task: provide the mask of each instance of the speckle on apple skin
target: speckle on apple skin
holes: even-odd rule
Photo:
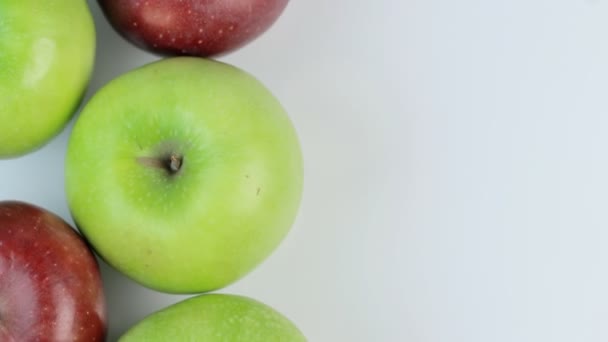
[[[139,47],[161,55],[186,55],[204,57],[221,55],[239,48],[256,38],[268,29],[282,13],[289,0],[121,0],[97,0],[111,25],[124,37]]]
[[[82,341],[91,342],[104,340],[106,331],[106,312],[100,274],[96,260],[80,236],[66,223],[58,217],[40,208],[21,202],[0,202],[0,341],[6,342],[35,341]]]

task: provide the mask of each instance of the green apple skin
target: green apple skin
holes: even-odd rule
[[[305,342],[306,338],[290,320],[269,306],[249,298],[241,296],[221,294],[210,294],[193,297],[168,307],[149,316],[134,326],[120,338],[118,342],[140,342],[193,341],[218,342]]]
[[[178,57],[149,64],[119,77],[101,89],[84,108],[74,127],[69,143],[66,161],[66,185],[68,202],[73,217],[81,231],[107,263],[144,286],[160,291],[174,293],[199,293],[221,288],[239,279],[256,266],[274,250],[290,229],[298,210],[303,182],[302,157],[296,133],[282,106],[260,82],[245,72],[224,63],[192,57]],[[173,174],[167,163],[171,154],[183,158],[180,168]]]
[[[94,63],[95,47],[95,28],[86,0],[2,0],[0,4],[0,159],[17,157],[38,149],[60,132],[65,126],[76,109],[88,84]]]

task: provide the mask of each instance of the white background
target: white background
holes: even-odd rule
[[[503,342],[591,342],[608,341],[608,211],[608,1],[604,0],[410,0],[404,1],[292,0],[281,19],[261,39],[222,59],[254,74],[277,95],[289,112],[301,138],[306,164],[306,186],[300,214],[289,236],[270,258],[246,277],[221,292],[243,294],[265,302],[290,317],[312,341]],[[0,198],[26,200],[45,207],[70,220],[64,192],[63,163],[70,127],[39,152],[16,160],[0,161]],[[109,306],[110,337],[112,341],[142,317],[184,297],[157,293],[139,286],[102,265]],[[119,74],[158,58],[130,46],[109,28],[94,1],[89,1],[98,29],[97,65],[88,96]]]

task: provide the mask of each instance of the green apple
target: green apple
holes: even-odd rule
[[[1,0],[0,5],[0,158],[8,158],[20,156],[41,147],[62,130],[78,106],[88,83],[93,66],[95,49],[95,34],[93,21],[85,0]]]
[[[193,341],[218,342],[303,342],[307,340],[296,326],[284,316],[270,307],[252,299],[245,297],[233,295],[212,294],[193,297],[159,311],[147,317],[129,330],[120,338],[118,342]]]
[[[295,130],[281,105],[261,83],[248,74],[228,64],[191,57],[178,57],[149,64],[119,77],[101,89],[85,107],[74,128],[69,143],[66,164],[66,182],[68,202],[75,222],[102,258],[112,266],[141,284],[160,291],[175,293],[198,293],[221,288],[244,276],[272,252],[288,232],[295,218],[301,197],[303,172],[301,153]]]

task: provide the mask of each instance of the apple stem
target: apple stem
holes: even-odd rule
[[[163,169],[171,175],[173,175],[179,172],[183,165],[183,156],[173,153],[167,156],[159,158],[151,157],[141,157],[136,159],[143,165]]]
[[[169,159],[169,169],[171,173],[175,173],[179,171],[181,167],[182,163],[182,157],[174,154],[172,154]]]

